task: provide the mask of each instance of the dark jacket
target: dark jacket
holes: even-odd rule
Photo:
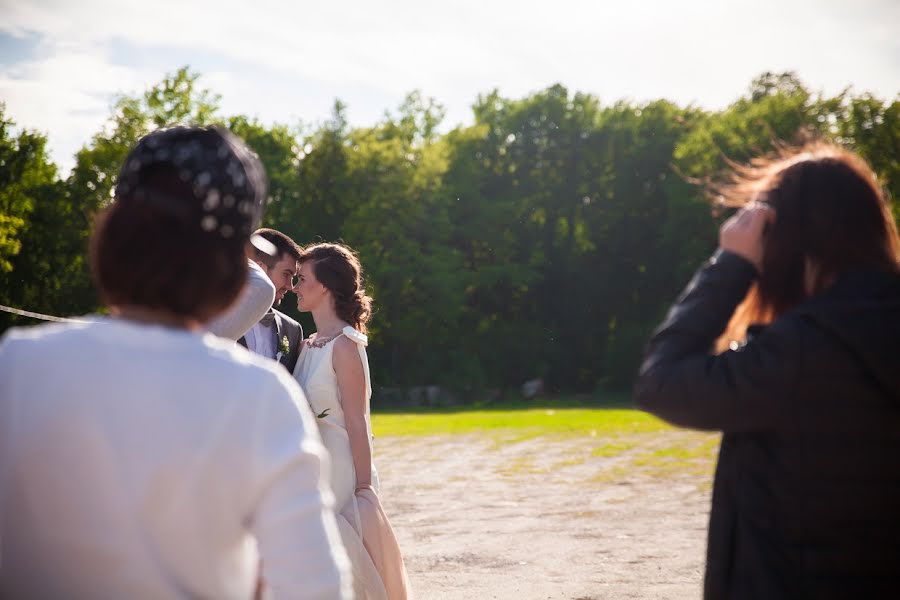
[[[737,255],[721,252],[697,273],[649,344],[636,388],[636,404],[676,425],[724,432],[716,471],[709,528],[705,598],[900,598],[900,275],[876,271],[843,273],[829,289],[787,312],[740,347],[716,356],[710,350],[755,278],[754,266]]]

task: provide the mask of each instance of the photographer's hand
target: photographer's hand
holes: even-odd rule
[[[764,252],[764,233],[766,225],[775,221],[776,213],[770,206],[760,203],[754,203],[746,208],[742,209],[726,221],[720,229],[719,240],[720,247],[744,258],[753,264],[758,273],[762,273],[762,264]]]

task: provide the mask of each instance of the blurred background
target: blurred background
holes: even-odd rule
[[[87,314],[100,308],[86,267],[85,250],[95,213],[110,201],[118,168],[132,144],[150,130],[179,123],[224,123],[258,152],[269,174],[271,197],[264,222],[303,243],[342,240],[359,251],[375,303],[370,350],[376,406],[380,403],[472,403],[525,394],[615,394],[629,389],[645,340],[696,267],[715,249],[718,218],[695,179],[720,176],[729,165],[810,135],[824,136],[857,151],[872,164],[897,209],[900,193],[900,4],[891,0],[811,0],[592,2],[445,2],[237,3],[0,0],[0,305],[59,316]],[[0,330],[39,321],[0,311]],[[290,294],[280,308],[313,328]]]

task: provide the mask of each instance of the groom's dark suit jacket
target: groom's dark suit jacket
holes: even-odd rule
[[[276,351],[278,350],[282,337],[287,336],[290,349],[288,353],[281,356],[279,362],[292,374],[299,355],[300,345],[303,339],[303,331],[301,325],[295,320],[281,312],[273,308],[276,340]],[[243,346],[247,347],[246,339],[243,336],[236,341]]]

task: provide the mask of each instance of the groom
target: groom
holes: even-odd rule
[[[270,242],[275,249],[274,255],[269,255],[253,247],[251,258],[265,273],[275,286],[275,296],[272,306],[260,320],[237,342],[255,353],[279,361],[289,372],[293,372],[299,353],[303,332],[298,322],[274,308],[280,304],[285,294],[292,289],[294,279],[297,274],[301,252],[299,247],[290,237],[276,230],[264,228],[257,230],[254,234]]]

